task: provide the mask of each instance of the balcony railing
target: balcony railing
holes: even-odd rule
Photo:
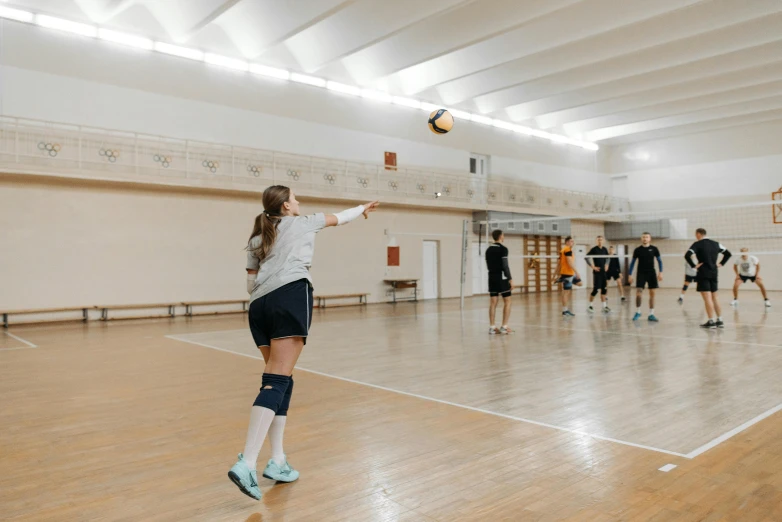
[[[627,210],[627,200],[599,194],[553,189],[529,183],[476,179],[465,173],[409,168],[388,169],[382,165],[356,162],[132,133],[114,130],[5,117],[0,117],[0,165],[5,170],[29,171],[106,179],[171,181],[179,185],[210,186],[259,191],[271,184],[286,184],[304,196],[365,200],[377,198],[386,201],[432,206],[534,211],[544,214],[600,214]]]

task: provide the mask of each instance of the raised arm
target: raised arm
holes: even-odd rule
[[[332,227],[346,224],[354,220],[363,214],[365,218],[368,218],[368,214],[375,211],[380,202],[376,201],[373,201],[366,204],[345,210],[336,214],[329,214],[325,216],[326,222],[326,227]]]

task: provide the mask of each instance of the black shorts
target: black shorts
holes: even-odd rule
[[[601,290],[607,288],[607,277],[606,273],[602,271],[596,272],[593,271],[593,288]]]
[[[638,272],[636,280],[636,288],[643,289],[646,285],[650,289],[658,289],[658,284],[657,275],[656,271],[652,270],[647,272]]]
[[[607,279],[608,281],[615,280],[619,280],[621,277],[621,273],[619,272],[608,272],[607,275]]]
[[[502,275],[493,275],[489,274],[489,290],[490,296],[495,297],[499,295],[505,298],[510,297],[512,293],[512,289],[510,286],[510,281],[502,277]]]
[[[305,345],[311,324],[313,304],[313,289],[307,279],[301,279],[279,288],[255,300],[250,304],[249,313],[249,326],[256,346],[270,346],[271,340],[293,337],[303,337]]]
[[[697,292],[718,292],[718,280],[717,276],[697,276]]]
[[[755,283],[756,281],[756,277],[758,276],[746,276],[740,275],[740,276],[742,283],[746,283],[748,281]]]
[[[685,275],[685,282],[690,283],[696,281],[696,276],[693,276]]]

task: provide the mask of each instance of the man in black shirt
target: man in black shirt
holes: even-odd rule
[[[508,249],[503,245],[504,235],[501,230],[493,230],[492,235],[495,242],[487,248],[485,255],[488,271],[490,299],[490,306],[489,311],[490,325],[489,334],[495,334],[499,333],[506,334],[511,333],[508,323],[510,315],[511,307],[512,280],[508,260]],[[500,294],[503,298],[503,324],[498,330],[495,325],[496,308]]]
[[[625,301],[626,299],[624,295],[622,280],[621,265],[618,257],[610,257],[607,270],[607,282],[614,280],[616,281],[621,301]],[[615,246],[609,246],[609,256],[616,256]]]
[[[724,324],[721,315],[721,308],[718,301],[718,273],[719,267],[724,266],[732,254],[721,244],[706,237],[707,231],[702,228],[698,228],[695,233],[697,240],[690,248],[684,256],[689,265],[697,270],[696,280],[697,284],[697,291],[702,295],[708,317],[708,321],[700,326],[706,328],[723,328]],[[700,262],[696,265],[692,258],[694,254]],[[722,261],[718,263],[719,253],[723,254]],[[716,322],[714,319],[716,314]]]
[[[597,244],[587,253],[586,262],[593,270],[593,288],[589,300],[588,312],[595,312],[591,302],[600,290],[603,314],[611,312],[607,305],[607,276],[608,258],[603,256],[608,256],[608,250],[603,246],[604,240],[603,236],[597,236]]]
[[[641,316],[642,293],[645,286],[648,285],[650,292],[650,299],[649,301],[650,313],[647,319],[652,322],[657,322],[658,320],[654,314],[654,307],[655,291],[658,287],[658,281],[662,281],[663,275],[663,266],[660,253],[656,246],[651,245],[651,236],[649,232],[644,232],[641,238],[642,244],[634,250],[633,257],[629,270],[628,282],[632,283],[633,279],[632,275],[636,262],[638,262],[638,274],[636,282],[636,303],[637,309],[632,321],[637,321]],[[656,259],[659,266],[659,274],[655,273],[654,262]]]

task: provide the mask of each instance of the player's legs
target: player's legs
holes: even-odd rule
[[[496,312],[499,297],[498,295],[494,295],[490,297],[489,317],[490,321],[490,327],[494,328],[496,324],[495,322]]]
[[[761,278],[758,276],[755,281],[756,285],[758,286],[761,291],[764,301],[768,301],[766,290]]]
[[[721,322],[722,315],[721,312],[721,307],[718,298],[718,292],[714,290],[711,294],[712,307],[718,321]]]
[[[619,293],[620,297],[621,300],[625,300],[625,297],[623,287],[622,279],[621,274],[617,280],[616,280]]]
[[[508,297],[503,296],[503,321],[502,326],[507,329],[508,324],[511,312],[512,299],[511,296],[506,296]]]
[[[743,282],[741,278],[738,275],[734,281],[733,290],[733,296],[734,304],[738,299],[738,291],[740,286]]]
[[[642,305],[642,302],[643,288],[636,288],[636,306],[638,310],[640,310]]]
[[[714,304],[712,298],[712,292],[701,291],[700,293],[704,301],[705,309],[709,320],[713,320],[715,316]]]
[[[655,299],[656,289],[650,289],[649,292],[649,296],[650,294],[649,301],[649,306],[651,313],[653,313],[655,306]]]

